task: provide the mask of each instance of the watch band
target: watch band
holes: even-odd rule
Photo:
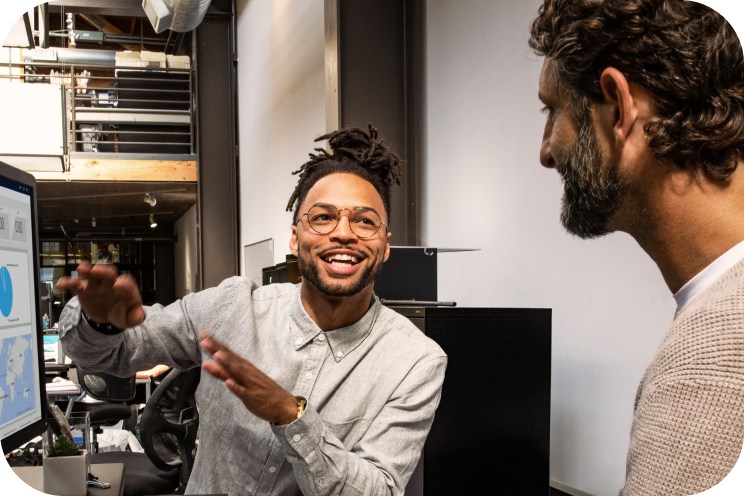
[[[100,333],[107,335],[114,335],[122,333],[125,330],[114,326],[108,323],[101,323],[91,320],[85,311],[81,307],[81,315],[83,318],[91,328]]]
[[[296,419],[300,419],[302,416],[304,412],[307,405],[307,400],[303,397],[296,397],[297,401],[297,414]]]

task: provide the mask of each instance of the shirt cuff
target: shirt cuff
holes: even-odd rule
[[[306,459],[317,447],[321,442],[323,431],[323,423],[319,414],[308,405],[300,418],[286,425],[272,425],[271,428],[277,438],[284,449],[290,462],[294,459]]]
[[[84,334],[93,335],[103,338],[109,335],[113,340],[118,342],[121,338],[117,336],[123,331],[114,332],[110,333],[106,332],[102,332],[90,324],[84,317],[82,313],[82,308],[77,297],[73,297],[65,306],[59,320],[58,326],[61,340],[71,329],[75,328],[84,333]]]

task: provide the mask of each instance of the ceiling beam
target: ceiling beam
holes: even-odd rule
[[[182,160],[136,160],[72,158],[70,162],[70,172],[37,171],[32,173],[38,181],[122,181],[137,182],[141,181],[166,182],[197,182],[196,161]]]
[[[105,33],[129,35],[131,33],[126,33],[110,22],[104,17],[100,15],[93,15],[86,13],[80,13],[79,16],[92,26],[98,28],[100,27],[101,31]],[[127,50],[131,50],[135,51],[139,50],[139,45],[136,45],[121,43],[121,46]]]
[[[64,9],[65,13],[82,13],[126,17],[146,17],[141,0],[120,0],[105,2],[98,0],[56,0],[48,3],[50,11],[57,13]]]

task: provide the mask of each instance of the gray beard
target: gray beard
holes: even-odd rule
[[[561,174],[564,185],[564,192],[562,203],[561,222],[567,231],[583,239],[588,239],[600,237],[610,232],[609,223],[619,208],[622,195],[625,190],[625,184],[619,176],[616,167],[603,167],[603,160],[587,109],[579,118],[579,129],[576,143],[566,156],[557,161],[557,170]]]

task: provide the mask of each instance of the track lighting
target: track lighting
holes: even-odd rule
[[[153,197],[151,197],[149,193],[146,193],[144,197],[144,202],[149,204],[152,208],[153,207],[156,205],[157,201],[157,199]]]
[[[97,224],[96,221],[95,217],[93,217],[91,222],[91,226],[94,228],[95,228]]]
[[[157,223],[154,218],[154,215],[152,214],[149,215],[150,226],[152,229],[156,228],[158,224]]]

